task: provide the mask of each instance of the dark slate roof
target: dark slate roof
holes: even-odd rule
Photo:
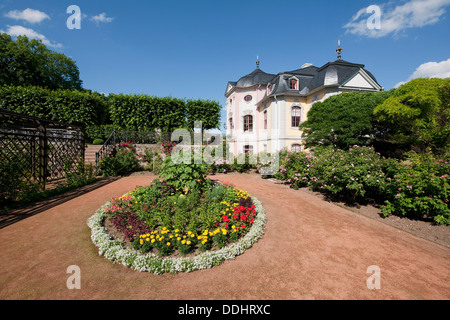
[[[236,86],[239,87],[250,87],[256,84],[262,84],[266,85],[269,81],[273,79],[275,76],[274,74],[269,74],[262,71],[261,69],[257,68],[251,73],[247,75],[242,77],[237,81]]]
[[[314,90],[324,86],[339,86],[343,84],[361,69],[362,69],[376,82],[375,77],[368,71],[364,69],[364,65],[348,62],[344,60],[338,60],[330,62],[319,68],[311,65],[303,68],[279,73],[276,75],[266,73],[259,69],[256,69],[251,73],[241,78],[236,82],[228,82],[234,87],[250,87],[256,84],[261,84],[266,85],[270,82],[272,89],[269,96],[278,95],[288,93],[290,94],[305,95]],[[289,78],[296,77],[299,81],[299,90],[289,90]]]

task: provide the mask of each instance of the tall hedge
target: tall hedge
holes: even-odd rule
[[[83,91],[65,90],[61,89],[57,90],[52,90],[39,87],[3,86],[0,89],[0,109],[58,121],[75,124],[81,124],[85,126],[104,123],[108,119],[107,108],[107,102],[105,97],[95,92]]]
[[[110,94],[108,97],[110,114],[110,118],[113,124],[119,126],[132,130],[151,130],[159,128],[163,131],[170,131],[175,128],[183,126],[184,122],[185,103],[184,100],[170,97],[157,97],[148,95],[124,94]]]
[[[87,129],[89,138],[102,138],[114,128],[122,128],[135,131],[159,129],[164,132],[171,132],[175,129],[183,127],[192,128],[194,121],[203,121],[203,129],[210,129],[218,126],[220,118],[220,106],[218,102],[206,100],[188,100],[170,97],[159,97],[147,95],[129,94],[110,94],[106,97],[97,93],[86,90],[79,91],[69,90],[52,90],[39,87],[0,86],[0,109],[58,121],[82,125]]]

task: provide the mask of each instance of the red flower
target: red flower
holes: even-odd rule
[[[241,211],[245,210],[245,207],[241,206],[240,206],[237,208]]]
[[[241,225],[241,228],[244,229],[245,227],[245,225]]]
[[[234,219],[238,219],[239,216],[238,215],[234,215],[233,217]]]
[[[245,215],[241,215],[240,218],[244,221],[246,221],[248,217]]]
[[[224,222],[228,222],[229,220],[228,216],[227,215],[223,215],[222,220]]]

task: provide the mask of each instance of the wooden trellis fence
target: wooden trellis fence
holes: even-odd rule
[[[85,145],[84,133],[79,127],[67,124],[0,110],[0,196],[4,197],[6,192],[12,192],[20,186],[10,185],[23,183],[39,185],[44,189],[47,182],[61,179],[76,169],[78,161],[84,161]]]

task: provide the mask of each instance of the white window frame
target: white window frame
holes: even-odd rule
[[[288,86],[289,90],[299,90],[299,79],[297,77],[293,76],[294,77],[290,77],[288,80]],[[295,80],[296,82],[295,88],[293,89],[290,88],[290,86],[291,80]]]
[[[293,109],[295,108],[299,108],[300,114],[299,126],[302,122],[302,116],[303,110],[302,106],[298,105],[292,105],[290,109],[290,127],[291,129],[298,128],[298,126],[292,126]]]

